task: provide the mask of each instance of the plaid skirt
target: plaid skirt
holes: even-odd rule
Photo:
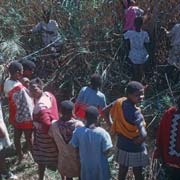
[[[146,149],[142,152],[127,152],[123,150],[119,149],[117,149],[116,154],[116,162],[121,165],[127,167],[144,167],[148,165],[149,163],[149,159],[147,149]]]
[[[53,139],[47,134],[42,132],[36,131],[34,135],[33,150],[33,157],[35,162],[39,164],[49,165],[56,166],[57,164],[58,156],[58,152],[57,147]]]

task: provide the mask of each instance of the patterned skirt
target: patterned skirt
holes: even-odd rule
[[[33,152],[33,157],[35,162],[39,164],[48,165],[56,166],[57,164],[58,156],[58,152],[57,147],[53,139],[47,134],[42,132],[36,131],[34,135]]]
[[[146,149],[142,152],[127,152],[123,150],[119,149],[117,149],[116,155],[116,159],[117,163],[118,163],[123,166],[128,167],[144,167],[148,165],[149,163],[149,159],[147,149]]]

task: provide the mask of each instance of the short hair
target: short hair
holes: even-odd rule
[[[130,81],[132,82],[129,82],[125,90],[125,91],[127,95],[132,94],[133,94],[138,91],[144,90],[144,86],[139,82],[135,81]]]
[[[99,112],[97,108],[93,106],[89,106],[86,110],[85,114],[86,112],[86,117],[88,124],[92,124],[95,123],[99,115]]]
[[[35,63],[30,60],[22,60],[18,61],[22,64],[24,70],[28,70],[33,71],[36,67]]]
[[[62,101],[60,105],[61,109],[68,111],[72,111],[74,106],[74,103],[73,102],[69,100],[64,100],[66,101]]]
[[[38,78],[33,79],[31,80],[29,85],[32,86],[33,84],[37,84],[40,89],[43,89],[44,84],[42,80],[38,77]]]
[[[23,66],[18,62],[16,61],[12,61],[14,62],[11,62],[8,68],[9,73],[12,75],[14,75],[14,74],[22,71],[23,70]]]
[[[140,27],[141,28],[143,24],[143,17],[141,16],[139,16],[135,18],[134,23],[135,27]]]
[[[91,85],[95,87],[100,87],[102,84],[102,80],[100,75],[98,74],[93,74],[91,77]]]

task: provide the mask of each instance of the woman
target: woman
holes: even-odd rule
[[[43,92],[43,84],[41,80],[42,79],[36,78],[31,81],[29,87],[30,93],[34,99],[35,107],[34,106],[33,117],[33,122],[35,129],[34,135],[33,152],[34,161],[38,163],[39,176],[39,180],[43,180],[44,176],[44,173],[47,166],[51,166],[52,167],[57,165],[57,158],[58,154],[57,153],[57,149],[53,139],[48,135],[48,131],[51,124],[52,120],[57,120],[58,118],[58,112],[56,100],[54,96],[51,93],[47,92]]]

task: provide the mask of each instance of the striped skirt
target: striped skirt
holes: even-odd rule
[[[116,155],[116,159],[117,163],[118,163],[123,166],[128,167],[144,167],[148,165],[149,165],[149,159],[147,149],[146,149],[142,152],[127,152],[120,149],[117,149]]]
[[[57,165],[58,153],[58,151],[55,143],[53,139],[47,134],[42,132],[36,131],[34,135],[33,152],[33,157],[35,162],[39,164],[48,165]]]

